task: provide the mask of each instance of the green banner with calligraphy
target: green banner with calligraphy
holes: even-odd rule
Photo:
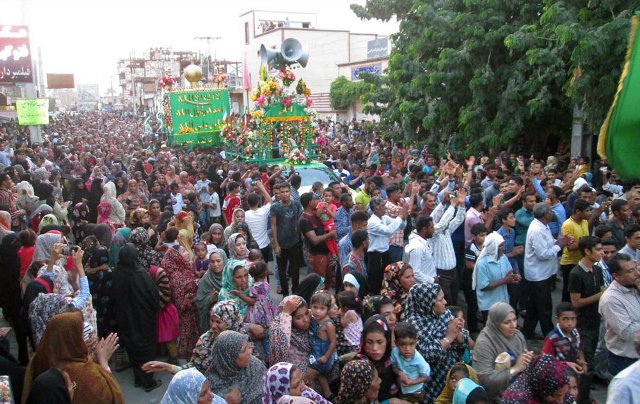
[[[16,104],[17,116],[19,125],[45,125],[49,124],[49,117],[48,113],[49,107],[49,98],[38,98],[36,99],[17,99]]]
[[[192,90],[167,91],[171,116],[171,145],[179,145],[185,143],[192,145],[217,146],[221,144],[220,131],[221,126],[231,113],[228,89],[195,89]]]

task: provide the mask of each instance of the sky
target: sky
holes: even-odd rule
[[[211,44],[218,58],[241,61],[242,30],[239,15],[251,10],[262,10],[316,13],[317,28],[346,30],[387,35],[397,31],[398,22],[362,21],[348,8],[351,3],[365,4],[365,0],[230,0],[108,0],[0,0],[0,24],[17,25],[29,25],[32,54],[36,57],[40,47],[45,73],[74,73],[76,84],[99,84],[101,94],[105,94],[112,79],[114,88],[118,86],[116,65],[117,59],[128,58],[131,52],[141,56],[145,49],[160,47],[207,52],[208,48],[206,41],[193,40],[197,36],[223,37]]]

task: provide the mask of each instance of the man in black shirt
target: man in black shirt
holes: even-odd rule
[[[304,237],[309,249],[309,263],[313,272],[325,278],[325,288],[329,288],[332,283],[332,274],[329,270],[329,264],[330,252],[327,246],[326,241],[337,236],[336,230],[325,232],[323,224],[317,215],[316,207],[319,201],[313,198],[312,193],[306,193],[300,196],[300,202],[304,210],[303,214],[300,220],[300,231]]]
[[[579,262],[570,272],[568,288],[572,305],[576,308],[577,316],[577,327],[580,333],[583,350],[588,369],[583,369],[584,374],[580,377],[579,386],[579,403],[590,403],[590,384],[593,378],[594,362],[594,356],[599,337],[600,317],[598,310],[599,300],[604,290],[602,270],[597,264],[603,257],[602,246],[598,237],[586,236],[579,239],[578,247],[583,257]]]

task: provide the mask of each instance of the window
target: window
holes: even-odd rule
[[[249,37],[249,22],[245,22],[244,26],[245,36],[245,44],[247,44],[247,46],[250,42]]]

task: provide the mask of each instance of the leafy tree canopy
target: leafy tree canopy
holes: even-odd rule
[[[587,128],[596,132],[606,115],[615,91],[626,49],[630,18],[634,10],[640,8],[640,1],[606,0],[529,0],[368,0],[364,7],[352,5],[352,9],[360,18],[388,20],[394,15],[400,20],[400,29],[392,38],[394,45],[386,75],[361,98],[370,102],[369,111],[380,113],[383,123],[396,125],[398,138],[424,140],[436,146],[467,150],[530,146],[543,147],[569,135],[574,107],[581,108],[585,113]]]

